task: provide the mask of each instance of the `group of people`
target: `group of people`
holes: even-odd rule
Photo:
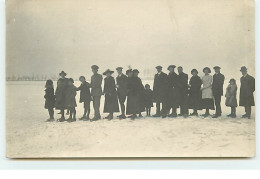
[[[102,91],[103,76],[98,73],[99,68],[96,64],[91,67],[93,73],[90,84],[83,75],[79,77],[81,84],[79,87],[75,87],[73,78],[66,78],[67,74],[63,71],[59,74],[60,76],[57,82],[57,87],[54,93],[53,81],[47,79],[45,89],[45,108],[48,109],[50,118],[46,121],[54,121],[54,108],[60,111],[61,116],[57,122],[63,122],[65,121],[72,122],[76,121],[76,110],[77,104],[76,99],[77,91],[80,91],[80,103],[84,103],[84,113],[80,120],[86,120],[95,121],[101,119],[100,110],[100,104],[101,96],[105,95],[104,112],[109,114],[105,118],[109,120],[114,119],[114,113],[118,113],[120,103],[121,115],[117,116],[120,119],[130,118],[135,119],[142,116],[142,112],[146,112],[146,116],[151,116],[151,108],[156,102],[156,113],[152,116],[161,118],[182,116],[185,118],[189,116],[198,116],[198,110],[206,109],[202,117],[207,117],[210,115],[209,110],[215,110],[215,114],[211,117],[216,118],[222,116],[221,103],[221,99],[223,95],[223,87],[225,79],[224,75],[220,71],[219,65],[214,67],[215,74],[211,76],[211,70],[208,66],[203,69],[204,76],[200,78],[196,69],[191,70],[192,76],[188,82],[188,74],[184,73],[181,66],[177,67],[178,75],[175,71],[176,65],[170,65],[168,68],[169,73],[167,74],[162,71],[162,66],[156,66],[157,72],[154,78],[153,91],[148,84],[143,85],[142,81],[139,77],[139,71],[136,69],[128,69],[124,75],[122,67],[115,68],[118,74],[115,80],[112,75],[114,71],[108,69],[103,73],[104,77],[104,87]],[[255,79],[247,73],[247,69],[244,65],[240,70],[242,74],[240,81],[241,85],[240,90],[239,106],[244,106],[245,112],[242,118],[251,118],[251,106],[254,106]],[[237,97],[237,87],[235,79],[230,79],[225,95],[226,99],[225,104],[232,109],[228,117],[236,118]],[[90,104],[93,100],[94,117],[90,120]],[[65,110],[70,117],[66,120],[65,117]],[[189,115],[189,109],[194,110]],[[179,114],[176,113],[178,108],[180,108]]]

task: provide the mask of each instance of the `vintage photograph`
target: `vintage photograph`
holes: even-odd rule
[[[47,0],[6,0],[6,157],[11,158],[73,158],[124,157],[255,157],[255,57],[254,26],[254,0],[248,0]]]

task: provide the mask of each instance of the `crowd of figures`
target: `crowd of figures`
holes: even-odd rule
[[[182,67],[177,67],[178,75],[175,71],[176,66],[171,64],[168,68],[168,75],[162,71],[162,66],[156,66],[157,72],[154,78],[153,91],[148,84],[143,85],[142,81],[138,76],[140,72],[136,69],[128,69],[124,75],[122,67],[116,68],[118,74],[115,80],[112,74],[115,72],[108,69],[103,73],[104,77],[104,87],[102,91],[102,83],[103,79],[102,75],[98,73],[99,67],[96,65],[91,66],[93,74],[89,84],[83,75],[79,79],[82,84],[78,87],[74,86],[74,80],[71,78],[65,78],[67,74],[63,71],[59,74],[60,78],[57,82],[57,87],[54,93],[53,80],[46,80],[45,99],[45,108],[48,109],[50,117],[47,121],[54,121],[54,108],[60,111],[61,116],[57,122],[62,122],[66,121],[70,122],[76,121],[76,110],[77,104],[76,99],[77,91],[80,91],[80,103],[84,103],[84,113],[80,120],[86,120],[95,121],[101,119],[100,110],[100,104],[101,96],[105,95],[104,109],[103,113],[108,113],[106,119],[110,120],[114,118],[114,113],[118,113],[120,103],[121,115],[117,116],[120,120],[128,117],[134,119],[142,117],[142,112],[146,112],[146,116],[151,116],[151,110],[154,102],[156,105],[156,113],[152,116],[161,118],[182,116],[185,118],[189,116],[198,116],[198,110],[206,110],[202,117],[207,117],[210,115],[209,110],[215,110],[215,114],[211,117],[216,118],[220,117],[222,113],[221,106],[221,99],[223,95],[223,88],[225,77],[221,74],[219,65],[214,67],[215,73],[212,77],[210,74],[212,70],[206,66],[203,70],[204,76],[200,78],[196,69],[191,70],[192,76],[188,82],[188,74],[184,73]],[[244,65],[240,70],[242,74],[240,81],[241,84],[240,89],[239,106],[245,107],[245,113],[242,118],[251,118],[251,106],[254,106],[255,79],[247,73],[247,69]],[[230,79],[225,95],[226,99],[225,104],[232,109],[228,117],[236,118],[237,97],[237,87],[235,79]],[[94,111],[94,117],[90,119],[90,104],[92,100]],[[66,120],[65,117],[65,111],[70,117]],[[194,110],[189,115],[189,109]],[[178,108],[180,108],[179,114],[176,113]]]

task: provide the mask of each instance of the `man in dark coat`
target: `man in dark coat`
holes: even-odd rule
[[[165,111],[167,107],[167,95],[168,87],[167,74],[163,72],[162,71],[162,66],[158,66],[156,67],[157,71],[157,74],[155,74],[153,88],[153,96],[154,100],[156,103],[156,114],[153,116],[156,117],[160,117]],[[162,104],[162,110],[160,109],[161,107],[161,102]]]
[[[239,106],[244,106],[246,114],[243,115],[242,118],[248,118],[248,120],[251,116],[251,106],[253,106],[255,105],[254,100],[254,96],[253,94],[255,90],[255,78],[251,76],[247,73],[247,69],[244,65],[240,70],[242,74],[243,75],[240,80],[241,84],[240,91],[240,97]]]
[[[220,73],[220,67],[218,66],[216,66],[214,67],[215,73],[213,76],[213,80],[212,87],[213,95],[215,103],[216,109],[215,116],[214,114],[213,118],[217,118],[217,117],[221,116],[222,111],[221,108],[221,98],[223,95],[223,87],[225,78],[223,74]]]
[[[179,76],[180,93],[180,112],[179,116],[182,116],[186,118],[188,115],[188,76],[187,74],[183,72],[183,68],[180,65],[178,68],[178,74],[179,72],[178,78]]]
[[[118,75],[116,78],[117,86],[116,84],[117,88],[117,92],[120,105],[121,109],[121,114],[119,117],[118,115],[119,119],[124,119],[126,118],[125,113],[125,104],[127,93],[127,76],[122,73],[122,69],[124,68],[120,67],[117,67],[119,68],[116,68]]]
[[[93,74],[91,77],[91,95],[93,99],[94,114],[94,118],[90,121],[94,121],[100,119],[101,119],[100,110],[100,101],[102,93],[102,86],[101,88],[103,78],[102,75],[98,74],[98,69],[100,68],[96,65],[91,66]]]
[[[177,108],[179,107],[180,103],[180,91],[179,80],[178,76],[174,71],[174,70],[176,66],[174,65],[170,65],[168,68],[169,72],[168,77],[168,90],[167,95],[168,93],[167,104],[167,113],[166,112],[163,116],[163,117],[167,117],[166,116],[168,112],[169,111],[172,109],[172,113],[168,116],[171,117],[177,117]]]

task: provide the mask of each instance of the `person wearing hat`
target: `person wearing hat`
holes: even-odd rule
[[[104,87],[103,92],[105,96],[104,111],[104,113],[108,113],[110,114],[106,117],[105,118],[109,120],[113,119],[113,116],[114,112],[119,112],[118,97],[117,98],[116,86],[115,82],[114,77],[110,76],[115,72],[108,69],[102,74],[106,76],[104,79]]]
[[[246,114],[242,115],[242,118],[246,118],[250,119],[251,117],[251,106],[254,106],[255,104],[254,100],[254,96],[253,94],[255,90],[255,78],[251,76],[247,73],[247,69],[244,65],[240,70],[242,74],[242,76],[240,79],[241,86],[240,87],[240,95],[239,106],[244,106]]]
[[[74,80],[71,78],[69,78],[68,82],[68,86],[66,90],[66,103],[67,109],[69,109],[70,116],[69,117],[67,120],[67,122],[75,122],[76,120],[76,109],[75,109],[77,106],[76,99],[77,89],[74,85]]]
[[[237,89],[236,80],[232,78],[229,82],[229,84],[227,88],[226,87],[226,92],[225,96],[226,98],[225,105],[229,107],[231,107],[231,114],[227,115],[227,117],[229,117],[236,118],[236,114],[237,100],[236,93],[237,95]]]
[[[67,109],[66,102],[66,90],[68,86],[68,78],[66,78],[66,74],[67,75],[64,71],[62,71],[59,73],[60,77],[57,82],[57,87],[55,91],[56,100],[55,104],[55,108],[60,110],[61,118],[57,120],[59,121],[57,122],[63,122],[65,121],[64,110]]]
[[[179,78],[177,74],[176,74],[174,70],[177,67],[174,65],[170,65],[168,68],[169,73],[167,77],[168,82],[167,101],[167,112],[166,110],[162,117],[166,117],[170,110],[172,110],[172,113],[168,116],[171,117],[177,117],[177,108],[179,108],[180,102],[180,93]]]
[[[180,93],[180,112],[179,116],[188,117],[188,112],[189,114],[188,109],[188,76],[187,74],[183,72],[183,68],[180,65],[178,68],[178,74],[179,72],[178,78],[179,76]]]
[[[101,74],[98,74],[98,69],[100,68],[96,65],[93,65],[91,66],[93,74],[91,77],[91,84],[90,82],[91,90],[91,95],[93,100],[94,116],[91,120],[91,121],[95,121],[101,119],[100,110],[100,101],[102,93],[102,86],[101,88],[103,78]]]
[[[212,73],[211,72],[210,68],[206,67],[203,70],[203,71],[205,75],[201,78],[202,80],[202,89],[201,87],[202,95],[202,109],[204,109],[206,110],[204,115],[201,116],[208,117],[210,115],[209,110],[215,110],[213,97],[212,86],[213,79],[211,75],[208,73]]]
[[[168,85],[167,74],[162,71],[162,66],[156,66],[157,72],[154,77],[153,90],[153,97],[154,101],[156,104],[156,114],[152,116],[155,117],[159,117],[163,115],[161,114],[165,114],[165,112],[167,109],[167,97]],[[162,110],[161,107],[161,103],[162,105]]]
[[[125,113],[125,104],[127,93],[127,77],[124,73],[123,75],[122,69],[123,69],[122,67],[118,67],[116,68],[118,75],[116,78],[116,80],[117,92],[119,101],[121,110],[121,115],[117,116],[120,118],[118,119],[124,119],[126,118]]]
[[[90,111],[90,103],[92,99],[91,97],[90,90],[90,85],[86,80],[84,76],[81,76],[80,75],[79,80],[81,83],[81,84],[77,89],[77,91],[80,91],[80,98],[79,102],[82,103],[84,103],[84,113],[82,117],[81,116],[80,120],[89,120],[90,118],[89,119]]]
[[[48,121],[45,122],[50,122],[54,121],[54,115],[55,99],[53,84],[53,81],[52,80],[48,80],[46,81],[45,90],[45,96],[44,94],[45,102],[45,109],[48,109],[49,114],[50,118],[46,120]]]
[[[212,85],[213,95],[215,103],[216,109],[215,116],[214,114],[213,118],[217,118],[217,117],[221,116],[222,112],[221,107],[221,98],[223,95],[223,88],[225,77],[224,75],[220,73],[220,69],[222,69],[218,66],[215,66],[214,69],[215,70],[215,74],[213,76],[213,81]]]
[[[192,77],[190,78],[189,85],[189,94],[188,101],[189,109],[193,109],[193,113],[189,115],[192,116],[198,116],[198,110],[201,110],[202,106],[202,94],[200,89],[201,89],[202,82],[199,76],[198,75],[198,71],[196,69],[192,69],[191,71]]]

